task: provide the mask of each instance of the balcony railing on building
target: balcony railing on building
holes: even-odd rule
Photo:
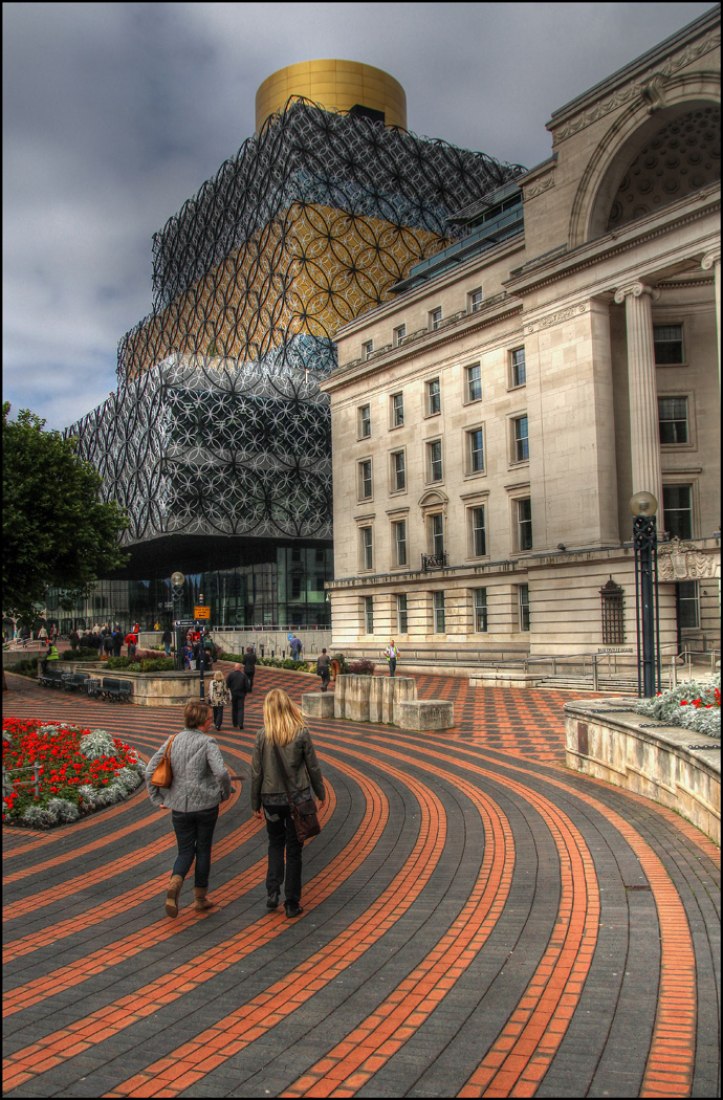
[[[447,564],[447,551],[436,554],[421,554],[421,566],[422,572],[424,572],[446,568]]]

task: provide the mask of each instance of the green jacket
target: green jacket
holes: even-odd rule
[[[59,653],[56,644],[51,644],[46,655],[45,660],[48,661],[55,661],[59,660]]]
[[[321,802],[325,800],[325,792],[323,779],[309,731],[304,727],[299,730],[293,741],[279,749],[286,763],[289,775],[289,785],[292,793],[310,788]],[[268,796],[285,797],[286,788],[274,747],[267,739],[263,727],[256,735],[251,767],[250,793],[252,810],[256,811],[261,808],[262,800]]]

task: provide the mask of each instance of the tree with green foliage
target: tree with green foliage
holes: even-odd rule
[[[29,410],[21,410],[14,421],[10,420],[10,404],[3,403],[3,610],[27,623],[33,620],[38,606],[44,605],[47,587],[63,589],[65,602],[86,595],[95,580],[126,563],[127,555],[120,547],[120,535],[128,525],[125,513],[115,502],[103,503],[100,498],[101,477],[95,469],[76,454],[76,440],[64,437],[59,431],[43,431],[45,422]]]

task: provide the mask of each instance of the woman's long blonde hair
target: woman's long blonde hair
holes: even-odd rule
[[[265,698],[263,708],[264,727],[265,733],[269,740],[283,746],[292,742],[297,733],[305,724],[301,710],[290,698],[283,689],[276,688],[269,691]]]

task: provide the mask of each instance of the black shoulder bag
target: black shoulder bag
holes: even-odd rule
[[[276,755],[284,780],[288,802],[297,837],[300,843],[319,834],[321,829],[317,813],[317,807],[313,798],[303,799],[294,799],[291,792],[289,775],[283,755],[280,751],[278,745],[272,741],[271,743]]]

